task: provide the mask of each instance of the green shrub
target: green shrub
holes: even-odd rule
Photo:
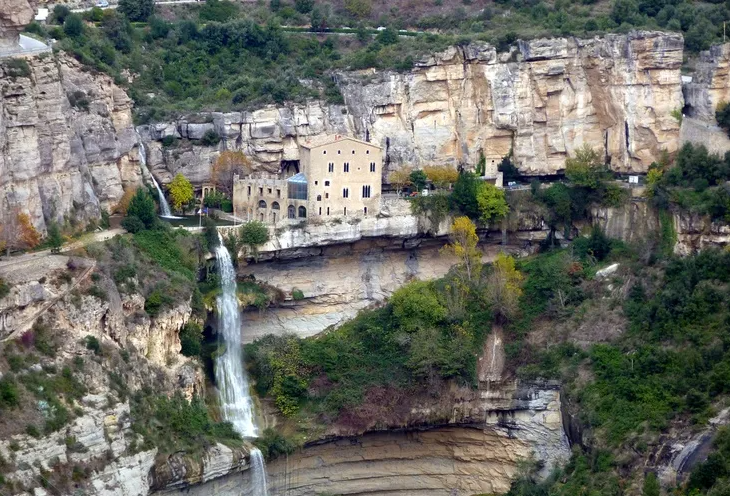
[[[202,348],[203,331],[201,325],[192,321],[188,321],[180,330],[179,335],[181,343],[181,353],[185,356],[192,357],[200,355]]]
[[[12,78],[27,78],[31,77],[32,73],[30,67],[25,59],[19,58],[8,58],[3,63],[3,68],[8,76]]]
[[[292,289],[292,297],[294,301],[297,301],[302,300],[305,298],[304,293],[300,290],[296,288]]]
[[[169,295],[166,287],[157,287],[146,298],[144,307],[146,312],[152,317],[156,316],[164,309],[169,307],[174,303],[174,299]]]
[[[1,299],[7,296],[10,292],[10,286],[4,279],[0,278],[0,299]]]
[[[92,351],[97,355],[101,355],[102,350],[100,342],[96,337],[91,335],[87,335],[84,339],[85,346],[88,350]]]
[[[26,433],[32,437],[37,438],[41,437],[41,433],[40,431],[35,425],[31,424],[30,424],[26,426]]]
[[[0,409],[4,409],[16,407],[19,405],[20,395],[17,385],[12,375],[6,374],[0,381]]]
[[[221,138],[215,130],[209,129],[204,134],[200,141],[202,146],[215,146],[220,142]]]

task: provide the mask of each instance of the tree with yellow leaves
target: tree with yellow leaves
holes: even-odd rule
[[[184,213],[184,207],[194,200],[194,192],[193,187],[189,180],[179,172],[173,179],[168,188],[173,208],[177,211],[183,209]]]
[[[450,242],[442,250],[447,253],[452,254],[459,258],[461,262],[462,268],[467,280],[471,282],[473,279],[477,278],[481,269],[481,251],[477,248],[478,238],[475,224],[466,216],[456,217],[451,227]]]
[[[443,165],[445,166],[425,166],[423,169],[429,181],[439,189],[446,189],[451,184],[455,183],[458,178],[458,171],[452,167]]]
[[[402,193],[403,188],[411,183],[410,176],[411,170],[407,168],[400,168],[391,172],[388,176],[388,180],[389,184],[395,188],[398,194]]]
[[[211,166],[211,182],[215,185],[217,190],[226,193],[229,198],[233,195],[233,179],[236,174],[242,177],[251,173],[251,162],[242,151],[223,151]]]
[[[492,266],[492,271],[489,275],[488,279],[487,292],[496,318],[501,320],[508,319],[517,311],[519,300],[522,294],[522,283],[524,279],[523,274],[516,269],[514,258],[500,251]]]

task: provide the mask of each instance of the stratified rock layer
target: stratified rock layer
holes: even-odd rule
[[[508,54],[498,54],[493,46],[483,43],[453,47],[422,60],[408,73],[365,71],[339,74],[338,81],[346,105],[329,105],[319,102],[278,108],[271,106],[251,112],[218,113],[144,127],[143,134],[150,142],[152,171],[168,182],[178,171],[201,183],[210,179],[207,164],[216,158],[219,148],[242,149],[267,170],[278,171],[282,160],[298,160],[298,143],[323,134],[349,134],[381,144],[387,171],[405,165],[448,164],[474,166],[482,152],[487,159],[488,169],[495,173],[499,161],[512,150],[514,160],[523,174],[548,175],[562,171],[565,159],[585,144],[600,151],[616,171],[645,171],[661,150],[676,151],[679,135],[679,121],[670,114],[683,108],[680,74],[683,51],[681,34],[636,31],[627,35],[609,35],[589,40],[555,38],[522,42]],[[215,129],[224,141],[216,148],[189,146],[165,149],[157,141],[168,135],[198,141],[206,130]]]
[[[37,228],[44,233],[48,220],[63,222],[64,218],[83,224],[91,219],[98,219],[102,209],[110,211],[123,195],[123,183],[139,183],[139,176],[135,167],[128,167],[127,155],[134,145],[135,137],[131,117],[132,100],[107,76],[83,72],[78,63],[66,57],[45,55],[26,59],[29,72],[16,70],[10,73],[0,63],[0,147],[3,151],[0,155],[0,225],[5,224],[20,211],[28,213]]]

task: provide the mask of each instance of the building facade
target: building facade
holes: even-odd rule
[[[234,215],[247,220],[257,220],[270,224],[276,224],[282,221],[299,221],[309,219],[324,219],[336,217],[361,217],[377,215],[380,210],[382,171],[381,147],[373,144],[345,136],[332,136],[317,143],[307,142],[300,144],[300,159],[298,172],[287,165],[284,172],[278,175],[266,174],[253,174],[244,178],[234,178]]]

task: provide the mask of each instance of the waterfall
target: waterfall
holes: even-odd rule
[[[147,163],[146,150],[143,142],[138,132],[137,134],[138,142],[138,151],[141,168],[149,175],[158,193],[159,204],[161,211],[161,218],[179,219],[181,217],[176,217],[172,215],[170,208],[161,188],[156,180],[147,167]]]
[[[216,260],[221,282],[221,295],[216,299],[219,316],[219,334],[225,343],[225,351],[216,358],[215,371],[224,419],[232,423],[236,431],[244,437],[257,437],[258,431],[254,419],[253,403],[249,393],[249,386],[243,362],[241,330],[241,321],[237,295],[236,273],[232,261],[231,256],[223,242],[222,236],[218,232],[218,245],[215,249]],[[260,450],[253,448],[250,454],[250,467],[252,496],[268,496],[266,470],[263,456]]]
[[[257,431],[253,418],[253,408],[252,401],[249,395],[249,386],[243,364],[240,314],[237,297],[236,274],[231,257],[223,242],[222,236],[218,233],[219,243],[215,250],[216,257],[221,283],[221,293],[217,300],[217,304],[219,315],[219,332],[225,343],[225,351],[216,358],[216,376],[219,387],[221,403],[225,419],[231,422],[239,433],[245,437],[257,437]]]
[[[262,452],[258,448],[254,448],[250,453],[251,475],[251,486],[252,490],[251,492],[252,496],[268,496],[268,486],[265,463]]]

